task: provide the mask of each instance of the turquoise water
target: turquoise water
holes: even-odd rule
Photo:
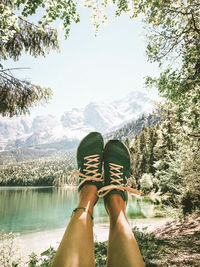
[[[23,234],[33,232],[62,228],[66,226],[71,216],[72,211],[77,205],[78,199],[77,190],[66,189],[62,188],[44,187],[30,187],[26,188],[22,187],[0,187],[0,230],[16,232]],[[154,216],[154,205],[150,199],[143,199],[130,196],[127,208],[127,215],[129,219],[138,218],[149,218]],[[101,198],[95,206],[94,215],[94,223],[105,223],[109,221],[108,216],[105,210],[103,201]]]

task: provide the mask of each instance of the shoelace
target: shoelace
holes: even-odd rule
[[[123,191],[127,191],[131,193],[132,194],[140,195],[140,193],[138,190],[128,187],[126,187],[123,183],[122,185],[123,177],[122,179],[123,172],[121,172],[123,166],[117,164],[111,163],[109,163],[110,171],[110,179],[111,177],[110,185],[105,186],[101,188],[98,192],[98,196],[101,197],[103,197],[108,194],[111,190],[115,189]],[[116,183],[118,184],[115,184]]]
[[[92,181],[103,182],[103,180],[102,176],[98,171],[100,170],[98,169],[100,162],[100,156],[96,154],[88,156],[86,156],[84,158],[85,161],[84,166],[85,167],[83,170],[85,174],[75,171],[72,173],[72,177],[74,177],[76,175],[80,176],[77,178],[82,180],[79,185],[79,188],[84,182],[88,181]]]

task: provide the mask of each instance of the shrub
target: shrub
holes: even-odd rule
[[[199,153],[195,155],[194,155],[187,161],[185,166],[183,170],[182,169],[182,174],[184,178],[183,181],[182,193],[180,199],[180,201],[184,216],[185,215],[190,214],[196,210],[200,210],[200,159],[200,155]]]
[[[24,267],[25,265],[24,259],[22,257],[19,250],[16,245],[16,239],[17,235],[12,233],[5,233],[4,231],[0,231],[0,266],[3,267],[16,267],[14,266],[20,267]]]
[[[153,186],[153,178],[152,174],[150,174],[144,173],[142,176],[141,180],[140,181],[141,188],[142,192],[147,193],[148,193],[152,190]]]
[[[29,259],[28,267],[49,267],[51,264],[55,255],[56,251],[51,247],[50,248],[40,254],[40,256],[38,256],[34,253],[33,253],[29,256],[30,260]]]
[[[200,209],[200,188],[196,189],[191,188],[189,189],[183,193],[182,198],[181,196],[181,201],[183,213],[185,215],[189,214],[195,211]]]
[[[95,266],[97,267],[101,267],[106,266],[107,250],[107,246],[108,242],[96,242],[95,245],[95,249],[94,247],[95,253]]]

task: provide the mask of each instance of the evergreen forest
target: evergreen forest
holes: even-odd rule
[[[71,174],[75,169],[75,159],[74,152],[58,152],[55,154],[54,152],[53,156],[46,157],[33,160],[12,163],[0,165],[0,186],[59,186],[67,184],[72,185],[76,185],[77,181],[72,178]],[[7,161],[9,157],[9,153],[7,153]],[[5,152],[4,155],[4,161],[5,159]]]

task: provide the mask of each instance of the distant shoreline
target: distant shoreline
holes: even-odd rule
[[[26,189],[31,188],[57,188],[72,189],[77,189],[78,187],[79,186],[65,184],[64,185],[56,186],[42,185],[42,186],[40,185],[36,186],[38,185],[28,186],[19,186],[21,185],[17,186],[16,185],[12,186],[12,185],[7,186],[9,185],[3,186],[1,184],[0,189],[1,189],[5,188],[3,189],[9,188],[7,189],[14,188],[28,188]]]

